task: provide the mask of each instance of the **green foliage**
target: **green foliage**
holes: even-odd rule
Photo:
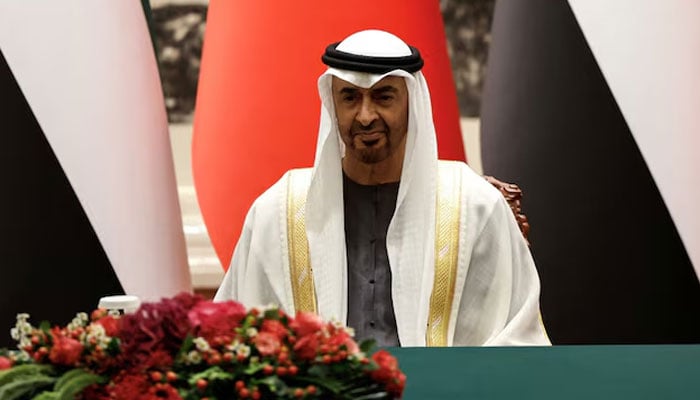
[[[106,378],[78,368],[66,371],[62,374],[49,365],[29,364],[16,366],[0,374],[0,400],[11,400],[29,399],[38,400],[72,400],[88,386],[97,383],[106,383]]]
[[[232,382],[234,375],[221,369],[220,367],[216,366],[207,369],[199,373],[193,375],[188,379],[188,383],[192,386],[195,386],[197,381],[201,378],[210,382],[220,380],[228,380]]]
[[[56,393],[58,400],[72,400],[87,387],[96,383],[104,383],[107,381],[104,377],[94,374],[82,369],[73,369],[64,374],[56,383],[54,387],[53,393]]]
[[[38,393],[45,388],[50,386],[56,379],[52,377],[44,375],[23,375],[17,377],[10,382],[0,386],[0,399],[5,400],[18,400],[24,398],[26,398]]]
[[[49,365],[29,364],[22,365],[19,365],[4,371],[0,375],[0,389],[11,383],[18,380],[24,379],[24,377],[39,376],[47,376],[52,375],[54,371],[53,367]],[[1,396],[0,399],[5,400]]]

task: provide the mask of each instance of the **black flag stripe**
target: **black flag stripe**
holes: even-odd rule
[[[3,194],[0,198],[0,209],[5,213],[0,234],[0,279],[2,290],[0,298],[0,347],[12,345],[9,333],[18,312],[31,313],[31,321],[35,323],[46,320],[59,324],[70,322],[76,311],[88,311],[95,308],[100,297],[109,294],[121,294],[123,290],[95,232],[10,69],[4,57],[0,51],[0,111],[4,143],[0,147],[0,180],[3,184]]]
[[[484,172],[519,184],[525,190],[524,209],[530,220],[532,249],[541,276],[543,317],[553,343],[696,343],[700,341],[700,287],[689,258],[658,189],[568,4],[562,1],[535,0],[527,2],[497,2],[482,116],[482,147]]]

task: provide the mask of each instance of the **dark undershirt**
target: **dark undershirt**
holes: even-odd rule
[[[391,273],[386,244],[386,233],[395,209],[399,185],[399,182],[377,185],[362,185],[354,182],[344,175],[343,181],[345,228],[348,268],[348,326],[355,328],[355,340],[376,339],[378,346],[400,346],[391,291]]]

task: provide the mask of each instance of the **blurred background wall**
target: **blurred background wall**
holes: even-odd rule
[[[151,0],[153,30],[169,123],[177,176],[184,231],[186,236],[188,256],[194,287],[198,292],[211,296],[223,277],[223,272],[209,239],[196,199],[191,170],[191,153],[192,125],[203,40],[206,27],[207,0]],[[478,172],[482,172],[479,135],[479,119],[489,46],[491,37],[490,30],[495,0],[439,0],[444,21],[449,55],[458,96],[463,138],[469,164]]]

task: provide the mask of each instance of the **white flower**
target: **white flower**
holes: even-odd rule
[[[206,352],[211,350],[211,348],[208,342],[202,337],[198,337],[192,340],[198,350],[201,352]]]
[[[246,345],[242,344],[236,347],[236,353],[238,356],[247,357],[250,355],[250,347]]]
[[[189,364],[199,364],[202,360],[201,354],[198,352],[194,350],[192,350],[187,354],[185,358],[185,362]]]
[[[16,316],[17,320],[14,328],[11,329],[10,334],[13,339],[19,342],[18,346],[19,350],[26,346],[31,344],[31,341],[29,337],[32,331],[32,326],[27,321],[30,315],[26,313],[21,313]]]
[[[70,330],[74,330],[79,327],[84,327],[86,326],[88,321],[88,317],[86,313],[82,312],[76,314],[76,317],[66,326]]]
[[[251,338],[257,336],[258,332],[256,328],[251,327],[246,330],[246,335]]]

